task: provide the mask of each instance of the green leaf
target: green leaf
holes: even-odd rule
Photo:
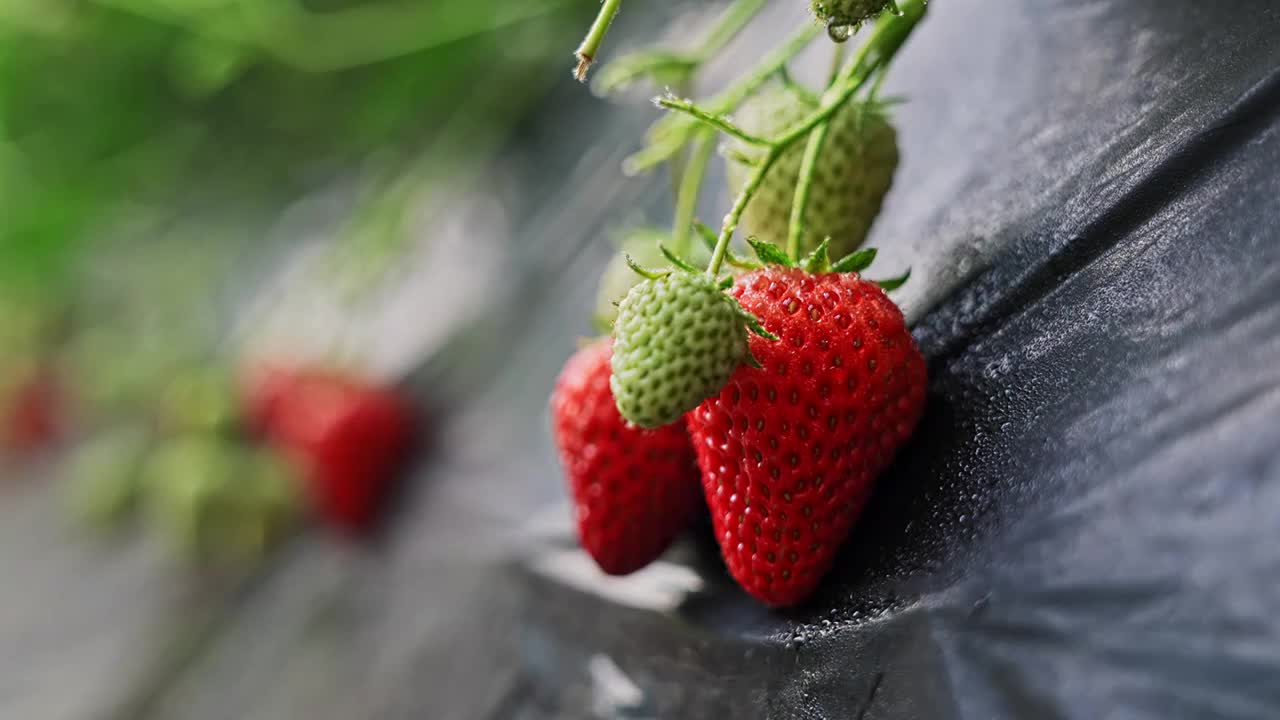
[[[719,288],[722,290],[727,290],[732,287],[734,280],[733,276],[729,275],[730,276],[726,276],[719,281]]]
[[[880,287],[887,291],[892,291],[898,289],[907,282],[911,275],[911,270],[909,267],[906,272],[899,276],[883,280],[875,281]]]
[[[771,264],[780,265],[786,267],[794,267],[794,262],[784,251],[774,244],[764,241],[753,236],[747,238],[747,241],[755,251],[760,260],[766,264]]]
[[[760,337],[773,341],[777,341],[779,337],[764,328],[757,316],[748,311],[739,304],[736,299],[730,298],[734,305],[738,314],[745,322],[749,330]]]
[[[832,271],[840,273],[855,272],[861,272],[871,265],[877,254],[876,248],[866,248],[854,252],[837,261],[832,267]]]
[[[831,265],[828,251],[830,242],[830,237],[826,237],[812,253],[802,262],[801,266],[806,272],[813,273],[824,273],[830,271]]]
[[[718,238],[714,230],[702,223],[694,221],[694,230],[710,253],[714,254]],[[756,262],[737,255],[730,249],[726,249],[724,260],[732,267],[748,270],[760,269],[762,265]]]
[[[763,155],[750,155],[735,147],[731,147],[723,151],[725,157],[730,160],[738,163],[747,167],[756,167],[761,163],[764,157]]]
[[[637,264],[629,254],[624,255],[626,264],[635,272],[645,278],[651,280],[657,280],[670,275],[670,271],[656,271],[647,269]]]
[[[670,250],[663,244],[659,243],[658,247],[663,256],[675,267],[684,271],[696,274],[702,271],[695,267],[680,257]]]

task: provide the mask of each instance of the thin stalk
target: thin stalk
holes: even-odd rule
[[[833,43],[834,47],[832,57],[832,61],[829,72],[826,87],[831,87],[839,77],[845,56],[847,43]]]
[[[821,28],[811,24],[807,24],[766,56],[751,71],[725,90],[708,100],[706,106],[712,114],[722,114],[730,112],[772,77],[787,62],[804,49],[817,35]],[[629,157],[624,163],[624,173],[634,174],[654,166],[669,158],[684,146],[690,136],[678,123],[687,122],[690,118],[680,115],[668,115],[657,122],[648,132],[651,139],[660,135],[671,135],[656,144],[651,144]]]
[[[706,61],[715,55],[729,43],[755,16],[765,4],[767,0],[737,0],[720,16],[715,27],[709,33],[696,54],[701,60]]]
[[[575,52],[578,63],[574,72],[575,78],[581,82],[585,82],[587,74],[597,55],[601,44],[620,8],[621,0],[604,0],[601,9],[582,43]]]
[[[686,169],[689,153],[686,145],[671,156],[668,162],[670,181],[673,203],[678,203],[679,195]],[[683,97],[692,95],[692,77],[685,77],[675,89],[677,95]]]
[[[769,139],[753,135],[739,127],[721,113],[710,112],[700,107],[688,100],[669,96],[657,98],[655,102],[659,107],[684,113],[707,125],[711,126],[746,143],[761,146],[767,146],[772,143]]]
[[[801,256],[801,242],[806,229],[806,213],[816,164],[821,154],[830,126],[825,123],[815,128],[809,135],[805,152],[799,172],[797,187],[793,199],[786,251],[791,258],[798,261]]]
[[[780,154],[776,149],[769,152],[750,178],[735,200],[734,204],[726,218],[724,225],[719,236],[707,271],[708,275],[715,277],[718,273],[728,250],[729,244],[747,204],[754,195],[771,167],[777,160]]]
[[[704,129],[695,140],[680,180],[674,216],[672,248],[676,254],[687,257],[690,249],[689,244],[692,227],[696,213],[697,204],[708,164],[715,145],[713,132]]]
[[[780,68],[806,48],[823,28],[807,23],[802,28],[765,56],[754,69],[712,99],[708,104],[715,112],[723,113],[731,111],[772,77]]]
[[[873,71],[889,62],[925,13],[924,0],[900,0],[901,16],[887,15],[878,22],[873,35],[841,73],[838,82],[824,94],[823,106],[771,143],[768,152],[740,192],[726,217],[708,268],[708,274],[713,276],[718,273],[742,214],[769,170],[790,146],[820,125],[825,125],[832,115],[844,106],[864,85]]]

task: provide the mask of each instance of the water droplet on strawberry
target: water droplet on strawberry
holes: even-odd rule
[[[827,26],[827,32],[829,37],[833,42],[842,43],[850,39],[857,29],[857,25],[832,23]]]

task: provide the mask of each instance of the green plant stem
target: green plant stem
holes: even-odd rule
[[[799,261],[801,254],[801,242],[806,229],[805,219],[815,168],[826,140],[830,125],[825,123],[815,128],[810,134],[800,168],[797,186],[793,199],[793,203],[789,223],[787,253],[794,260]]]
[[[707,35],[696,54],[701,61],[705,61],[715,56],[745,27],[766,4],[766,0],[736,0],[724,12],[717,21],[716,25]]]
[[[714,148],[714,132],[704,130],[695,140],[686,165],[680,179],[674,216],[672,238],[672,249],[679,255],[687,257],[690,250],[689,245],[699,197],[709,160]]]
[[[749,179],[747,184],[735,199],[735,203],[726,217],[708,268],[707,274],[713,277],[717,275],[728,250],[729,244],[747,204],[757,191],[768,171],[782,154],[771,150]]]
[[[784,152],[799,139],[807,136],[817,127],[824,124],[858,92],[877,68],[887,65],[925,13],[925,0],[900,0],[899,7],[903,14],[899,16],[887,14],[879,20],[871,37],[841,73],[837,83],[824,94],[822,106],[780,137],[772,142],[767,153],[740,192],[726,217],[708,268],[708,274],[714,276],[719,272],[732,237],[749,202],[759,188],[768,172]]]
[[[597,76],[596,89],[601,92],[609,92],[644,75],[650,75],[657,81],[662,74],[684,78],[679,84],[683,84],[692,78],[705,63],[715,58],[723,49],[758,13],[765,4],[765,0],[735,0],[717,19],[714,25],[698,43],[693,50],[680,52],[657,49],[644,50],[620,57]]]
[[[714,112],[723,113],[732,111],[773,76],[783,66],[807,47],[820,31],[821,27],[806,23],[802,28],[765,56],[755,68],[722,92],[712,98],[708,105]]]
[[[846,51],[847,43],[833,43],[834,47],[832,58],[832,62],[829,73],[826,87],[830,88],[836,81],[840,75]]]
[[[604,0],[601,8],[589,31],[581,44],[575,52],[578,63],[575,70],[575,77],[581,82],[585,82],[588,71],[595,59],[601,44],[620,8],[621,0]]]
[[[787,70],[785,66],[779,69],[778,76],[780,81],[785,88],[807,102],[814,105],[819,104],[820,98],[810,89],[806,86],[795,81]]]
[[[771,78],[787,62],[806,47],[817,35],[822,28],[807,24],[777,48],[768,54],[748,73],[728,88],[710,99],[706,104],[712,114],[723,114],[732,111],[748,96]],[[624,172],[631,175],[653,167],[674,155],[685,145],[698,123],[685,115],[668,115],[653,125],[649,132],[650,144],[625,160]],[[684,122],[691,126],[688,130],[679,125]]]
[[[656,103],[661,107],[687,114],[705,124],[715,128],[748,144],[767,146],[772,143],[769,139],[753,135],[740,128],[721,113],[712,113],[700,107],[688,100],[669,96],[657,98]]]

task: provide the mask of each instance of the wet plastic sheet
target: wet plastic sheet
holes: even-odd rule
[[[728,581],[705,534],[639,576],[617,581],[595,574],[562,530],[522,560],[526,625],[521,656],[530,687],[503,717],[962,718],[1280,718],[1280,82],[1280,4],[1263,0],[1225,4],[1188,0],[939,0],[902,55],[889,84],[911,100],[897,112],[906,161],[871,241],[919,270],[905,298],[932,370],[927,419],[882,484],[828,581],[809,605],[783,614],[761,609]]]

